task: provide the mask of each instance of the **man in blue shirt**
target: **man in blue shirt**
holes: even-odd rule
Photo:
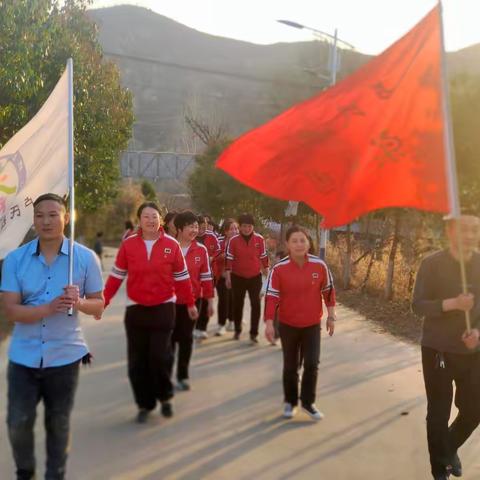
[[[17,469],[17,480],[35,479],[34,430],[37,403],[42,399],[45,407],[45,419],[47,458],[45,478],[49,480],[64,480],[69,438],[69,421],[78,380],[80,361],[89,354],[79,323],[78,312],[99,317],[103,310],[103,283],[98,259],[94,252],[79,244],[74,243],[73,276],[73,285],[68,285],[69,241],[62,235],[69,218],[64,200],[57,195],[48,193],[40,196],[34,203],[34,227],[39,237],[8,254],[3,263],[1,287],[5,313],[8,319],[15,323],[9,351],[8,382],[8,407],[7,420],[9,436]],[[69,308],[73,308],[73,315],[68,315]]]

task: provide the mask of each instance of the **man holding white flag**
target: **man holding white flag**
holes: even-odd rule
[[[37,406],[40,400],[44,402],[47,456],[45,479],[50,480],[64,480],[69,444],[69,422],[77,386],[80,362],[89,362],[90,355],[79,324],[78,312],[99,317],[103,310],[103,282],[98,258],[94,252],[74,242],[73,222],[63,197],[68,191],[70,195],[70,213],[74,211],[73,117],[73,64],[70,58],[66,70],[51,95],[35,117],[8,142],[0,153],[0,258],[8,253],[3,264],[0,288],[6,317],[15,324],[9,349],[7,422],[10,441],[17,470],[17,480],[35,479],[34,432]],[[12,251],[21,242],[33,222],[38,238]],[[70,223],[70,239],[64,238],[64,227]]]

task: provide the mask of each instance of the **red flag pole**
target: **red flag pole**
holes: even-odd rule
[[[447,166],[446,170],[447,174],[448,188],[451,218],[455,219],[455,226],[461,275],[462,289],[463,294],[468,294],[464,252],[461,240],[460,228],[458,220],[461,215],[458,186],[453,129],[451,119],[450,94],[449,89],[448,76],[445,47],[443,15],[443,6],[441,0],[439,0],[441,47],[442,85],[442,101],[444,124],[444,141],[446,152]],[[467,332],[471,332],[471,324],[470,311],[465,311],[465,319]]]

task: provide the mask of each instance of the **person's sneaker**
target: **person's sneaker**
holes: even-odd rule
[[[462,475],[462,465],[459,457],[457,453],[455,453],[452,457],[450,465],[449,472],[452,475],[456,477],[461,477]]]
[[[239,332],[235,332],[234,337],[233,335],[233,340],[240,340],[240,337],[241,333]]]
[[[196,329],[194,329],[193,332],[193,337],[196,339],[201,338],[199,337],[200,333],[200,330]]]
[[[259,343],[257,336],[250,336],[250,340],[252,345],[255,345]]]
[[[198,334],[198,338],[201,339],[206,339],[208,338],[208,334],[207,331],[200,330]]]
[[[450,476],[450,474],[448,473],[440,473],[442,474],[434,475],[434,480],[449,480]]]
[[[177,383],[177,390],[182,391],[188,391],[192,388],[191,387],[189,383],[188,380],[184,379],[183,380],[179,380]]]
[[[292,418],[296,415],[297,411],[297,410],[296,406],[295,406],[290,403],[285,403],[284,406],[283,413],[283,417],[288,419]]]
[[[221,336],[225,335],[226,331],[226,330],[225,326],[220,326],[217,331],[215,335],[217,336]]]
[[[140,409],[137,414],[136,418],[136,422],[140,424],[143,424],[147,422],[150,412],[149,410],[145,409]]]
[[[316,406],[314,404],[308,405],[302,404],[302,410],[306,413],[313,419],[318,421],[324,418],[324,414],[318,410]]]
[[[228,323],[226,329],[229,332],[233,332],[235,329],[234,322],[232,321],[228,321]]]
[[[171,402],[170,401],[166,401],[161,403],[161,413],[165,418],[169,418],[173,417],[173,407]]]

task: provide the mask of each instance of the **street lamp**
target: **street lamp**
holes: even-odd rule
[[[339,65],[338,47],[340,43],[344,48],[350,49],[354,49],[353,45],[345,41],[338,38],[337,31],[336,28],[333,35],[314,28],[309,27],[290,20],[278,20],[276,21],[293,28],[309,30],[313,33],[315,37],[327,42],[330,46],[330,55],[328,68],[330,75],[328,79],[330,82],[330,86],[336,85],[336,78]],[[329,235],[329,231],[324,229],[319,229],[320,242],[319,255],[321,259],[325,260],[326,252],[326,246]],[[286,210],[290,212],[293,211],[296,213],[298,206],[298,202],[289,202],[289,206]]]

